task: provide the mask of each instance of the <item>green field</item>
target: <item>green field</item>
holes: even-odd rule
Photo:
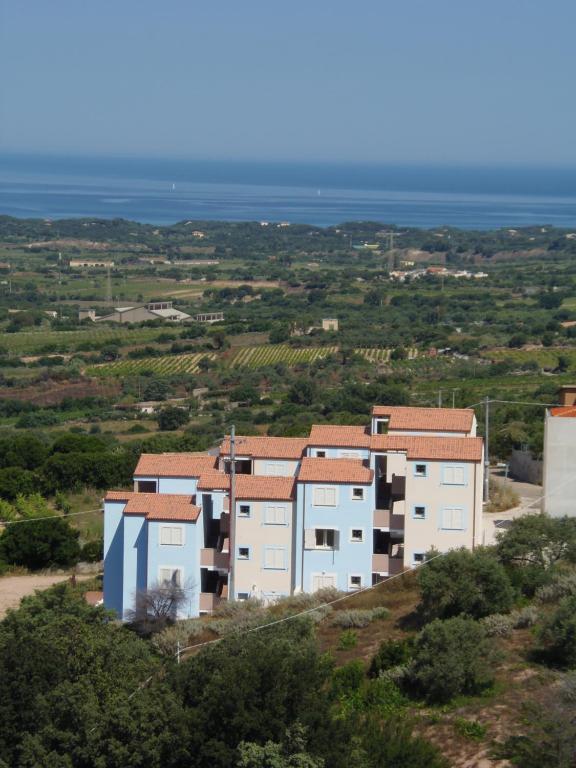
[[[152,342],[160,335],[166,333],[171,328],[131,328],[87,327],[86,329],[70,331],[57,331],[39,330],[11,333],[3,333],[0,346],[8,350],[10,354],[40,354],[44,352],[54,352],[69,353],[75,351],[78,345],[85,343],[132,345]]]
[[[124,376],[137,375],[150,370],[157,376],[168,376],[183,373],[196,374],[199,370],[199,363],[204,357],[212,360],[216,358],[215,353],[196,353],[192,354],[172,355],[134,359],[125,359],[88,367],[87,375],[106,376]]]
[[[528,349],[500,349],[490,350],[485,356],[497,361],[502,360],[512,360],[521,365],[530,362],[536,362],[541,368],[554,368],[558,363],[558,359],[561,355],[565,357],[569,360],[570,367],[576,366],[576,347],[544,347],[546,348]]]
[[[230,363],[231,367],[240,367],[257,368],[278,363],[283,363],[290,365],[305,362],[311,362],[338,352],[337,346],[318,348],[296,348],[285,345],[264,345],[259,346],[242,348],[233,358]]]

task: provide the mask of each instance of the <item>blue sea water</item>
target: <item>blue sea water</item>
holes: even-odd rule
[[[455,168],[304,163],[266,163],[90,157],[0,156],[0,214],[28,218],[123,218],[155,224],[171,224],[181,220],[284,221],[324,226],[359,220],[425,228],[448,226],[479,230],[545,224],[576,229],[576,169],[482,168]]]

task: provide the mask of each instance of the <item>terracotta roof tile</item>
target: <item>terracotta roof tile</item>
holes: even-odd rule
[[[551,417],[576,417],[576,406],[559,406],[555,407],[551,407],[549,412]]]
[[[371,450],[379,452],[394,451],[405,451],[409,459],[449,460],[478,462],[482,460],[483,452],[483,439],[479,437],[445,437],[427,436],[393,435],[374,435],[371,439]]]
[[[371,484],[374,472],[364,465],[361,460],[347,459],[337,459],[306,457],[302,462],[298,477],[298,482],[318,482]]]
[[[229,486],[229,476],[223,472],[214,469],[203,473],[199,478],[197,486],[198,490],[228,490]]]
[[[307,443],[312,446],[327,446],[357,448],[369,448],[370,442],[370,436],[368,430],[362,426],[315,425],[311,427],[310,437]]]
[[[198,477],[204,472],[216,466],[217,457],[205,453],[191,452],[181,453],[143,454],[141,455],[134,473],[135,476],[168,477]]]
[[[236,456],[250,456],[254,458],[270,458],[292,460],[300,460],[308,444],[308,439],[304,438],[257,436],[236,436]],[[230,440],[227,436],[220,446],[221,455],[229,456],[230,451]]]
[[[473,427],[474,411],[469,409],[427,408],[391,406],[381,406],[375,405],[372,410],[372,415],[377,417],[390,416],[389,429],[396,430],[439,431],[454,432],[469,432]]]
[[[187,495],[176,494],[144,493],[117,491],[110,491],[106,494],[105,501],[126,501],[123,514],[128,515],[143,515],[149,520],[182,520],[194,522],[199,518],[200,508],[194,504],[194,497]]]
[[[291,477],[261,476],[246,475],[236,475],[236,498],[244,500],[293,500],[295,496],[294,492],[295,486],[295,479]]]

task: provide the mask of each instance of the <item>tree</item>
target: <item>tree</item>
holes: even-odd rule
[[[0,559],[8,563],[23,566],[33,570],[56,566],[67,567],[74,565],[79,561],[80,549],[78,542],[79,533],[71,528],[69,524],[62,518],[47,518],[42,520],[25,523],[13,523],[8,526],[0,538]]]
[[[421,600],[419,608],[426,620],[437,618],[445,619],[460,615],[478,619],[491,614],[508,612],[512,607],[514,595],[509,578],[504,567],[489,550],[479,549],[474,552],[463,548],[446,553],[441,557],[433,559],[418,571],[418,580],[421,592]]]
[[[10,501],[14,500],[18,495],[29,495],[35,492],[38,488],[38,478],[36,474],[20,467],[15,466],[0,469],[0,497]]]
[[[288,398],[290,402],[301,405],[312,405],[317,395],[317,386],[312,380],[303,378],[297,380],[290,389],[288,393]]]
[[[146,590],[138,591],[135,597],[135,609],[128,615],[129,620],[141,635],[149,635],[163,630],[167,625],[172,623],[176,620],[179,610],[190,598],[190,590],[175,583],[164,585],[156,583]]]
[[[542,570],[547,570],[562,560],[576,563],[576,518],[565,517],[561,518],[552,518],[542,514],[536,514],[515,518],[507,530],[498,534],[497,553],[499,558],[505,565],[526,567],[532,566]]]
[[[284,743],[277,743],[269,741],[264,745],[248,742],[240,742],[239,747],[239,760],[236,768],[324,768],[326,762],[320,757],[314,757],[307,752],[307,746],[306,729],[297,722],[292,727],[287,729]]]
[[[576,594],[562,600],[557,609],[551,616],[547,617],[540,631],[539,637],[541,644],[541,650],[549,662],[565,667],[576,668]]]
[[[159,412],[157,418],[159,429],[162,431],[174,431],[185,424],[189,421],[189,413],[185,410],[181,408],[173,406],[168,406]]]
[[[354,765],[363,768],[425,768],[449,768],[449,763],[442,755],[439,749],[421,737],[413,735],[412,731],[413,727],[411,722],[405,718],[394,717],[382,719],[371,717],[361,730],[362,755]]]
[[[476,621],[462,617],[455,617],[444,621],[437,619],[428,624],[416,639],[413,659],[409,673],[409,684],[417,694],[432,702],[446,702],[460,694],[477,694],[490,685],[494,680],[493,665],[493,650],[491,642],[487,639],[484,628]]]

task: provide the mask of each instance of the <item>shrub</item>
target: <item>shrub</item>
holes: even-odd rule
[[[78,532],[73,530],[63,518],[48,518],[24,524],[13,523],[6,529],[0,538],[0,559],[10,564],[20,565],[35,570],[53,566],[69,567],[77,563],[80,555],[80,548],[78,542]]]
[[[448,553],[442,557],[431,561],[418,571],[418,579],[421,590],[421,602],[419,608],[426,620],[437,618],[445,619],[460,615],[480,618],[495,613],[505,613],[511,609],[513,601],[513,590],[505,569],[488,550],[480,549],[472,552],[463,548]]]
[[[511,616],[512,615],[495,614],[482,618],[481,623],[485,630],[487,636],[492,637],[505,637],[511,634],[513,627],[513,620]]]
[[[576,573],[558,574],[551,583],[544,585],[537,590],[535,596],[538,601],[544,603],[552,603],[569,596],[576,595]]]
[[[206,622],[196,619],[179,621],[153,636],[151,641],[153,646],[162,654],[174,658],[177,652],[179,642],[181,650],[194,642],[194,638],[199,636],[207,629]]]
[[[383,672],[406,664],[410,661],[413,650],[413,642],[411,638],[398,640],[386,640],[382,642],[370,665],[368,673],[370,677],[377,677]]]
[[[527,628],[533,626],[537,621],[539,617],[539,614],[537,610],[534,606],[529,605],[519,610],[511,612],[510,616],[512,620],[514,629]]]
[[[357,643],[357,634],[353,629],[348,629],[343,631],[340,636],[338,646],[338,650],[348,650],[356,647]]]
[[[104,543],[102,538],[88,542],[81,548],[80,559],[85,562],[100,562],[103,558],[103,549]]]
[[[540,632],[539,637],[541,644],[541,650],[546,659],[551,663],[570,668],[576,667],[576,596],[570,596],[561,601],[556,611],[545,622]]]
[[[481,741],[486,735],[486,727],[477,721],[468,720],[462,717],[457,717],[454,721],[454,728],[457,733],[465,738],[474,741]]]
[[[334,615],[332,621],[332,625],[343,628],[363,628],[369,625],[372,621],[387,618],[390,612],[384,607],[378,607],[373,609],[361,609],[337,611]]]
[[[464,617],[456,617],[444,621],[437,619],[426,626],[415,641],[414,655],[409,672],[409,683],[414,692],[432,702],[446,702],[460,694],[477,694],[490,685],[493,681],[493,649],[484,629],[480,623]]]

